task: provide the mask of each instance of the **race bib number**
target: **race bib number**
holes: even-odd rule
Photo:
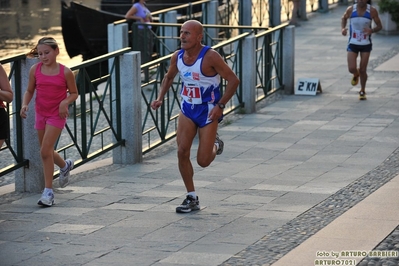
[[[188,85],[184,85],[184,86],[181,93],[182,99],[187,102],[193,104],[202,104],[201,89],[195,84],[186,84]]]
[[[352,35],[353,39],[355,39],[359,42],[361,42],[365,40],[366,40],[367,36],[365,35],[363,31],[354,31]]]

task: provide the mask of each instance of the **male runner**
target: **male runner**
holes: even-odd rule
[[[370,53],[372,49],[371,35],[381,30],[382,26],[377,9],[367,3],[367,0],[359,0],[353,5],[348,7],[341,20],[341,32],[343,36],[347,35],[348,30],[346,27],[348,18],[350,19],[349,30],[349,39],[347,49],[347,59],[349,72],[353,74],[351,84],[355,87],[358,83],[360,77],[360,82],[361,88],[359,92],[359,100],[366,100],[366,94],[365,90],[367,78],[367,69]],[[357,57],[360,52],[360,64],[358,69],[357,67]],[[372,29],[372,20],[374,20],[376,26]]]
[[[203,167],[209,166],[216,156],[222,153],[224,144],[217,134],[218,124],[222,119],[224,106],[233,96],[239,84],[239,79],[218,53],[209,47],[201,44],[203,36],[203,26],[199,21],[189,20],[182,25],[180,33],[181,49],[175,52],[172,56],[169,69],[162,81],[158,98],[151,103],[151,107],[155,110],[161,106],[165,95],[178,72],[182,81],[181,98],[182,96],[181,111],[178,121],[177,136],[178,162],[179,170],[186,188],[187,193],[186,198],[181,205],[176,208],[176,212],[186,213],[200,209],[199,201],[195,190],[193,178],[194,173],[190,158],[190,151],[194,138],[198,131],[199,139],[199,145],[197,153],[197,163]],[[220,90],[220,76],[228,82],[222,97]]]

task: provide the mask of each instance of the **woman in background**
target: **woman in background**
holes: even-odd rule
[[[135,43],[138,45],[137,48],[141,53],[141,64],[146,63],[152,60],[153,44],[153,33],[149,30],[145,30],[145,25],[138,25],[138,32],[139,36],[132,37],[139,42]],[[125,16],[126,19],[133,20],[137,22],[144,23],[148,23],[153,21],[151,14],[145,3],[145,0],[134,0],[134,4],[128,11]],[[148,80],[149,73],[147,68],[145,71],[146,80]],[[150,24],[146,28],[151,29]]]
[[[290,0],[293,4],[293,8],[291,14],[291,19],[289,23],[289,25],[293,25],[297,27],[301,25],[297,22],[298,13],[300,2],[300,0]]]

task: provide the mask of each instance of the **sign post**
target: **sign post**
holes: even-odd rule
[[[319,79],[315,78],[301,78],[300,80],[299,78],[295,89],[295,95],[316,95],[317,92],[320,92],[321,94],[322,90],[321,85]]]

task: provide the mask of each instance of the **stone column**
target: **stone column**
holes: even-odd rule
[[[161,56],[165,56],[176,50],[178,47],[178,40],[175,38],[179,36],[177,27],[166,27],[163,26],[159,29],[163,32],[163,36],[167,37],[164,42],[166,47],[160,47],[160,52]],[[169,11],[164,15],[164,19],[165,19],[164,23],[177,23],[177,12],[175,11]]]
[[[289,26],[284,28],[283,35],[283,78],[284,90],[285,94],[293,94],[295,87],[295,26]]]
[[[269,0],[269,7],[270,19],[269,26],[273,27],[277,26],[281,24],[281,1],[271,0]]]
[[[126,23],[118,24],[116,25],[112,23],[108,24],[108,53],[109,53],[125,48],[129,46],[128,35],[128,24]],[[108,65],[108,69],[111,69],[114,59],[109,59]],[[115,77],[112,77],[112,83],[114,87],[115,85]]]
[[[121,69],[120,78],[121,107],[122,123],[122,138],[125,139],[125,145],[117,148],[113,149],[113,163],[118,164],[133,164],[142,162],[142,115],[141,98],[142,100],[141,91],[141,65],[140,52],[134,51],[120,56],[120,71]],[[116,127],[115,123],[113,126]]]
[[[328,5],[328,0],[319,0],[319,9],[318,11],[323,13],[328,12],[329,8]]]
[[[239,3],[239,25],[246,26],[251,26],[252,24],[252,0],[240,0]],[[251,30],[247,30],[245,31],[249,31]]]
[[[307,6],[307,0],[301,0],[300,2],[299,11],[299,15],[301,20],[307,20],[307,14],[306,10]],[[293,13],[292,15],[294,15]]]
[[[20,168],[15,171],[15,191],[22,192],[40,193],[44,188],[44,175],[40,152],[40,146],[36,129],[34,128],[35,122],[35,103],[36,93],[35,93],[29,104],[29,108],[27,114],[27,118],[22,121],[22,129],[23,157],[29,160],[29,168]],[[22,87],[21,96],[21,102],[28,86],[29,78],[29,70],[35,63],[39,62],[38,59],[28,59],[21,61],[21,89]]]
[[[212,1],[207,3],[206,6],[207,13],[206,14],[206,24],[217,25],[218,23],[218,1],[214,0]],[[218,36],[219,28],[215,28],[211,27],[213,28],[207,28],[205,29],[207,33],[206,39],[204,40],[206,45],[211,46],[213,46],[212,40],[217,38]]]
[[[128,23],[116,24],[110,23],[112,24],[108,24],[108,51],[109,53],[129,46],[128,33]]]
[[[256,69],[256,40],[255,36],[251,35],[246,37],[243,41],[242,46],[242,77],[241,84],[246,84],[243,87],[243,100],[245,105],[244,107],[247,114],[256,112],[256,71],[253,70]]]

